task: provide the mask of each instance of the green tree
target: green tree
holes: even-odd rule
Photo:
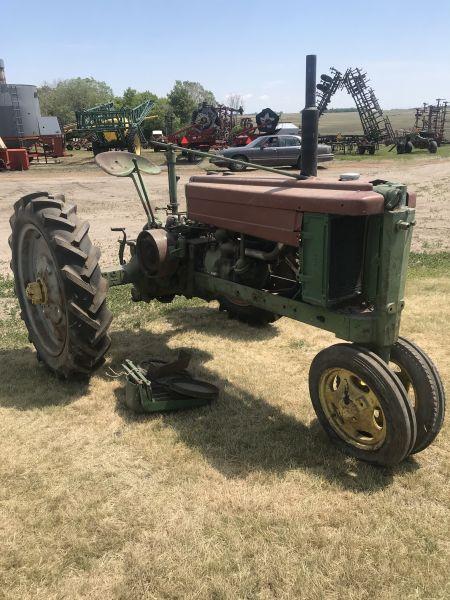
[[[112,88],[102,81],[98,81],[93,78],[73,78],[59,81],[52,84],[45,83],[38,90],[38,94],[41,110],[44,115],[50,115],[57,116],[62,126],[75,121],[75,111],[84,109],[113,100],[114,99]]]
[[[202,102],[206,102],[209,104],[215,104],[215,99],[214,95],[211,91],[207,90],[198,82],[184,81],[177,80],[167,97],[176,117],[177,117],[182,125],[190,123],[193,110]]]
[[[161,130],[165,133],[171,133],[167,130],[168,120],[171,120],[172,126],[172,130],[175,131],[181,127],[181,123],[179,119],[175,114],[171,105],[167,98],[158,98],[153,106],[148,118],[144,123],[144,131],[147,138],[153,130]]]
[[[117,105],[125,107],[134,108],[140,104],[148,100],[157,101],[158,97],[157,95],[147,90],[148,91],[139,92],[132,88],[128,87],[124,92],[122,97],[116,98]]]

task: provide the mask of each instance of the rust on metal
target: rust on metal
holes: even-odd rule
[[[27,298],[31,301],[33,305],[43,305],[47,304],[48,300],[48,295],[46,285],[39,277],[36,281],[28,283],[26,287],[26,294]]]
[[[268,186],[277,187],[290,187],[312,189],[326,189],[339,190],[362,191],[372,191],[373,187],[372,183],[364,180],[342,181],[326,181],[313,177],[304,180],[286,179],[271,177],[240,177],[228,175],[206,175],[192,176],[189,182],[202,183],[233,184],[238,185]]]
[[[360,216],[376,214],[382,214],[384,209],[384,198],[374,191],[348,190],[336,184],[320,188],[313,188],[306,186],[298,186],[296,181],[293,186],[274,186],[273,179],[269,185],[253,185],[247,184],[239,185],[238,181],[213,183],[207,176],[204,181],[190,181],[186,186],[186,197],[188,218],[202,223],[293,246],[298,245],[301,229],[303,212],[338,214],[350,216]]]

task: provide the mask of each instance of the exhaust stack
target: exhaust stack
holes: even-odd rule
[[[5,83],[6,83],[6,81],[4,63],[3,59],[0,59],[0,84]]]
[[[306,55],[306,79],[305,102],[305,107],[302,112],[302,123],[301,164],[301,175],[305,177],[313,176],[317,176],[317,155],[318,133],[318,110],[316,106],[316,55]]]

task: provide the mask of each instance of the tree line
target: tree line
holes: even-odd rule
[[[203,101],[213,105],[216,101],[214,95],[211,91],[207,90],[198,82],[176,80],[170,92],[164,97],[159,97],[151,91],[138,91],[130,87],[125,90],[122,96],[114,96],[113,90],[107,83],[90,78],[73,78],[58,81],[52,84],[45,83],[38,88],[38,93],[42,114],[56,116],[63,127],[75,122],[75,111],[86,109],[101,104],[113,101],[116,106],[133,108],[145,101],[151,100],[155,103],[150,113],[151,119],[144,121],[143,128],[146,136],[153,130],[166,129],[167,119],[171,122],[173,129],[177,129],[190,123],[193,110]]]

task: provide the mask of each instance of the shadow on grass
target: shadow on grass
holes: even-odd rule
[[[268,402],[262,397],[251,394],[244,387],[235,385],[207,367],[207,361],[213,357],[207,352],[195,350],[190,371],[197,376],[218,386],[220,390],[219,398],[209,407],[164,414],[164,424],[174,429],[182,442],[201,453],[210,464],[227,478],[244,478],[254,473],[263,472],[281,476],[290,471],[300,470],[313,472],[318,478],[350,491],[370,493],[391,485],[394,475],[414,470],[419,466],[412,457],[394,469],[377,468],[344,456],[332,445],[316,420],[307,425]],[[43,366],[37,363],[35,352],[28,347],[0,351],[2,374],[0,378],[0,406],[20,410],[33,410],[50,406],[64,406],[86,394],[89,384],[87,380],[60,381]],[[150,355],[169,360],[177,356],[177,350],[169,348],[172,336],[184,331],[204,330],[201,315],[209,313],[208,308],[185,311],[188,318],[170,314],[175,329],[162,334],[141,330],[137,331],[127,330],[112,332],[111,359],[115,368],[128,357],[139,362]],[[118,414],[127,422],[152,420],[152,415],[135,415],[124,406],[124,385],[115,390]],[[264,330],[248,331],[246,336],[243,326],[235,329],[241,331],[243,337],[264,339]],[[225,331],[219,323],[216,333],[223,336]],[[208,318],[208,328],[212,332],[215,327]],[[309,396],[298,400],[309,403]],[[105,369],[99,375],[107,378]]]
[[[86,394],[90,382],[85,378],[79,378],[69,381],[59,379],[46,368],[43,364],[39,364],[36,358],[36,353],[29,347],[15,349],[0,350],[0,363],[1,367],[0,386],[0,406],[20,410],[29,410],[51,406],[64,406]]]
[[[185,331],[197,331],[215,337],[219,336],[226,339],[239,340],[243,340],[262,341],[274,338],[278,335],[277,328],[271,325],[261,326],[254,326],[239,322],[229,316],[227,312],[219,312],[218,308],[205,305],[204,306],[192,307],[170,311],[165,315],[166,320],[170,322],[172,326]]]
[[[379,468],[352,459],[340,453],[330,442],[316,419],[307,425],[270,404],[263,398],[251,394],[242,387],[236,386],[209,369],[205,363],[211,358],[210,353],[194,351],[190,371],[197,376],[218,386],[221,391],[218,399],[209,407],[164,414],[164,423],[174,429],[183,443],[200,452],[210,464],[227,478],[244,478],[253,473],[268,472],[280,475],[297,469],[314,472],[318,477],[345,489],[357,492],[370,493],[390,485],[395,474],[415,470],[418,466],[415,460],[411,458],[394,469]],[[112,359],[116,365],[129,356],[129,349],[133,347],[133,360],[139,362],[149,356],[157,356],[164,360],[175,359],[176,351],[168,347],[173,332],[158,334],[142,331],[121,331],[112,333]],[[125,391],[123,386],[115,390],[118,412],[126,422],[152,420],[153,415],[135,415],[124,406]],[[309,396],[300,400],[309,403]]]

